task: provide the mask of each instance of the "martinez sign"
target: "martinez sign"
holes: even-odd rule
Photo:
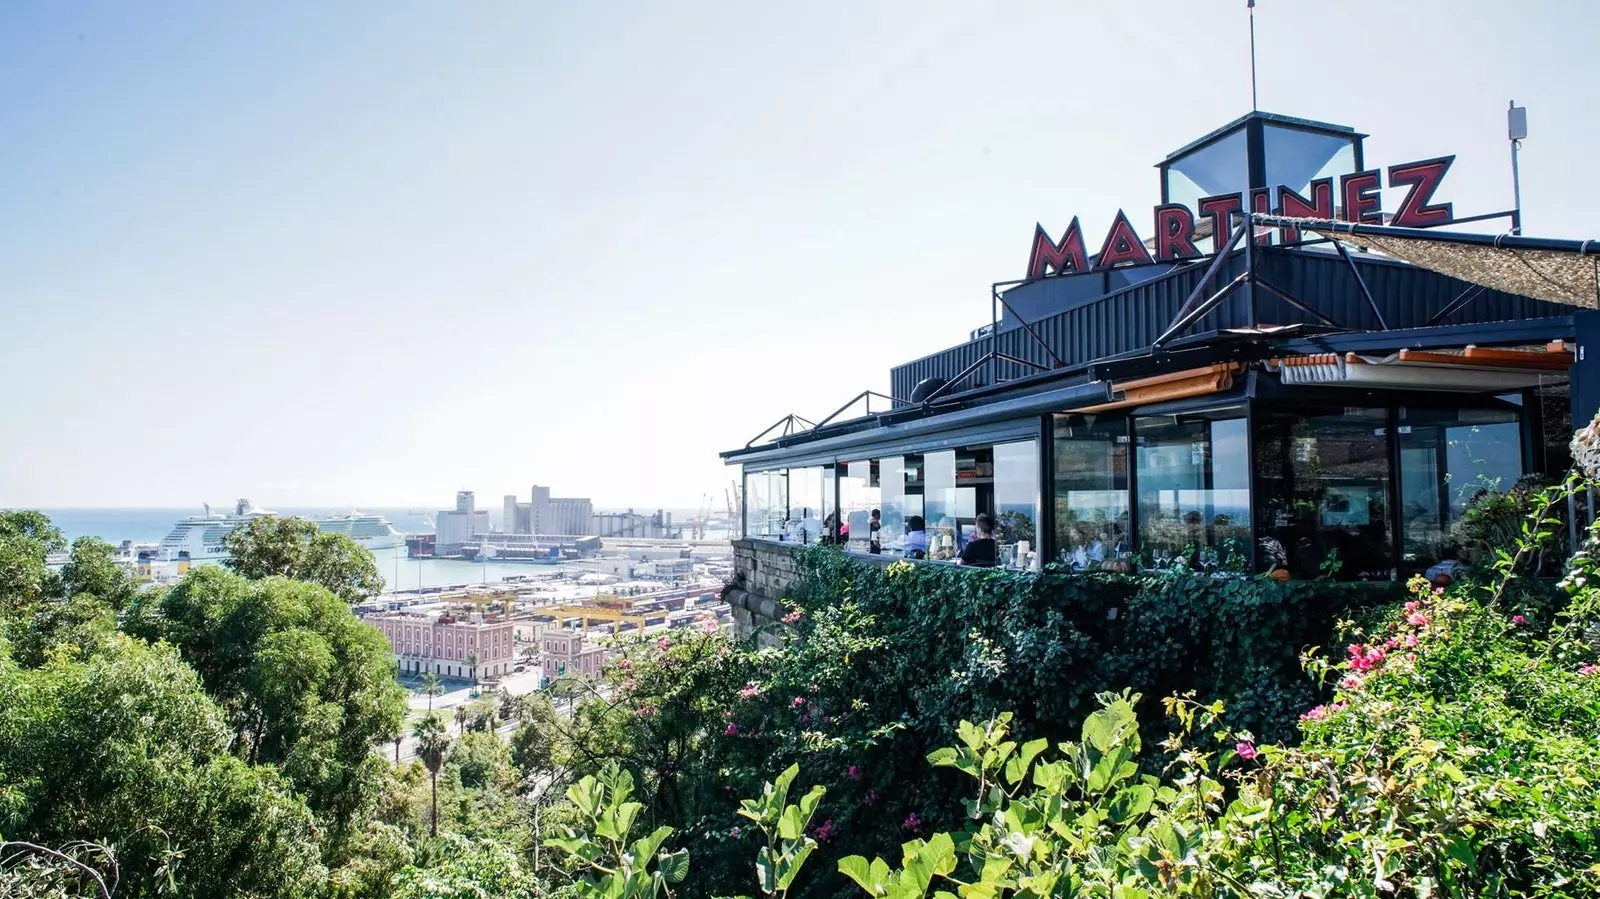
[[[1205,256],[1195,245],[1196,213],[1180,203],[1154,206],[1155,250],[1153,256],[1120,209],[1091,267],[1076,215],[1059,241],[1052,241],[1042,224],[1037,224],[1028,266],[1027,279],[1103,270],[1121,266],[1166,263]],[[1339,205],[1335,206],[1335,185],[1332,177],[1310,182],[1309,198],[1282,184],[1275,189],[1277,202],[1272,204],[1274,189],[1260,188],[1249,191],[1250,209],[1255,213],[1301,218],[1336,219],[1363,224],[1382,224],[1382,170],[1374,169],[1342,175],[1338,180]],[[1408,188],[1389,225],[1424,228],[1451,224],[1454,220],[1452,203],[1432,204],[1434,194],[1455,159],[1453,155],[1390,166],[1387,171],[1389,189]],[[1198,214],[1210,218],[1212,231],[1224,244],[1232,232],[1231,215],[1245,210],[1244,192],[1206,197],[1198,201]],[[1299,243],[1299,228],[1280,226],[1281,244]],[[1258,244],[1269,244],[1270,233],[1256,236]]]

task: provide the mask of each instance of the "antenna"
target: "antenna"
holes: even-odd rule
[[[1513,205],[1511,234],[1520,235],[1522,230],[1520,193],[1519,156],[1520,142],[1528,136],[1526,108],[1517,106],[1513,99],[1509,104],[1507,117],[1508,137],[1510,144],[1514,200]]]
[[[1246,0],[1249,13],[1250,51],[1250,65],[1252,100],[1252,111],[1258,111],[1255,37],[1254,18],[1255,0]]]

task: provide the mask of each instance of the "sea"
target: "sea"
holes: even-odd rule
[[[404,546],[372,551],[387,589],[452,586],[503,582],[506,577],[552,570],[551,566],[508,562],[475,562],[460,560],[409,559]],[[127,539],[137,543],[157,543],[172,531],[174,524],[182,518],[203,514],[203,510],[190,508],[42,509],[69,542],[81,536],[94,536],[116,545]],[[411,508],[382,508],[360,507],[361,513],[383,515],[403,534],[433,533],[427,513]],[[332,508],[273,508],[279,515],[312,518],[349,514],[350,507]],[[699,514],[694,510],[668,509],[675,521],[685,521]],[[708,540],[727,536],[708,533]],[[219,512],[232,510],[219,506],[213,509]]]

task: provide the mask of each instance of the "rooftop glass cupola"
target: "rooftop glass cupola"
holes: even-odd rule
[[[1202,198],[1231,195],[1284,186],[1303,194],[1313,181],[1363,169],[1362,134],[1349,127],[1254,111],[1184,146],[1158,164],[1162,181],[1162,201],[1197,209]]]

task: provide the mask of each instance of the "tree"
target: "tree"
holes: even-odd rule
[[[73,596],[89,595],[98,598],[114,610],[119,611],[126,607],[138,591],[138,583],[115,559],[116,550],[109,542],[92,537],[80,537],[72,543],[69,560],[60,572],[64,595]]]
[[[510,777],[510,762],[505,744],[495,734],[475,731],[461,737],[451,754],[451,762],[457,769],[461,784],[466,787],[479,790],[492,786],[504,786],[515,778]]]
[[[468,651],[467,661],[470,671],[472,685],[476,685],[478,681],[478,668],[479,656],[478,651]]]
[[[547,697],[537,693],[520,698],[519,726],[510,739],[511,761],[524,777],[546,777],[555,770],[555,739],[558,732],[557,712]]]
[[[130,614],[126,627],[151,640],[162,639],[176,647],[224,709],[233,751],[245,761],[277,764],[310,805],[332,827],[337,841],[385,770],[381,760],[370,753],[373,746],[391,740],[403,724],[407,699],[395,679],[390,646],[374,628],[354,617],[345,602],[322,587],[275,577],[255,582],[217,568],[201,568],[155,601],[155,614]]]
[[[422,682],[426,693],[428,697],[428,711],[431,713],[433,709],[433,697],[444,692],[441,679],[434,672],[428,671],[422,677]]]
[[[263,516],[254,518],[227,534],[222,545],[231,556],[225,563],[230,569],[252,580],[278,576],[319,584],[349,603],[357,602],[381,591],[383,583],[371,553],[345,535],[322,532],[315,523],[303,519]]]
[[[55,653],[36,669],[16,669],[0,647],[0,772],[0,833],[55,848],[88,839],[116,848],[120,882],[116,896],[146,896],[164,892],[187,896],[237,895],[238,884],[249,884],[252,896],[299,897],[319,892],[325,876],[312,814],[274,770],[249,765],[226,754],[227,731],[222,711],[206,696],[195,673],[169,647],[154,647],[118,634],[84,660]]]
[[[60,533],[43,514],[35,511],[0,511],[0,614],[9,617],[15,612],[59,592],[59,581],[46,564],[47,555],[66,546]]]
[[[450,748],[451,741],[443,723],[438,716],[431,712],[417,722],[413,731],[417,754],[429,771],[431,790],[430,835],[437,838],[438,807],[437,780]]]

